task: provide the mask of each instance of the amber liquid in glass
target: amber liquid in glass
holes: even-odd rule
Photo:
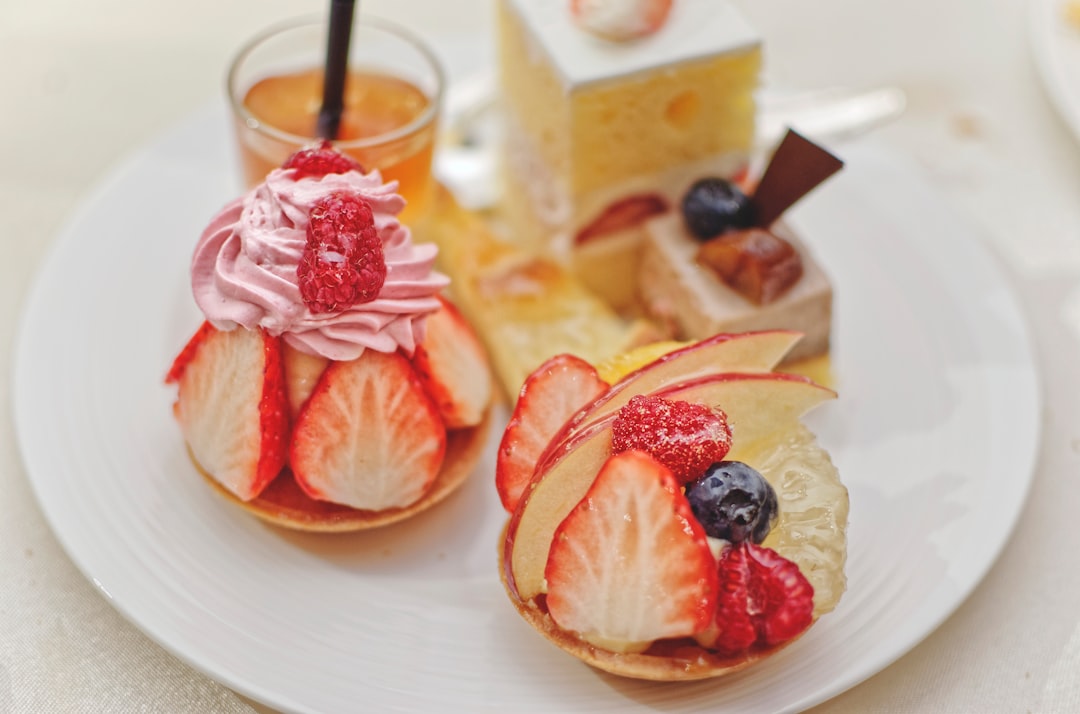
[[[431,101],[419,88],[400,78],[372,71],[351,69],[347,77],[338,141],[343,143],[341,148],[358,160],[365,170],[379,169],[384,180],[398,180],[400,193],[409,201],[402,220],[419,219],[428,204],[432,188],[431,165],[436,129],[434,120],[398,138],[363,147],[350,146],[347,142],[381,136],[408,125],[428,109]],[[323,72],[320,68],[297,73],[270,77],[255,83],[245,95],[244,106],[264,124],[294,135],[314,138],[321,101]],[[240,139],[242,168],[247,186],[257,185],[272,170],[280,166],[297,147],[291,143],[253,132],[240,121],[237,127]]]

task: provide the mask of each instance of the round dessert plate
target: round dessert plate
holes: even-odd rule
[[[469,482],[439,507],[382,530],[336,536],[290,533],[248,516],[207,487],[188,459],[171,411],[173,392],[162,381],[173,357],[200,322],[188,285],[188,259],[204,223],[238,190],[223,108],[214,106],[192,116],[118,168],[90,197],[55,242],[28,296],[16,343],[13,412],[28,477],[50,525],[74,562],[124,616],[176,656],[254,700],[285,711],[590,711],[741,712],[794,711],[826,700],[884,668],[934,630],[972,591],[999,554],[1018,516],[1032,477],[1040,416],[1038,383],[1024,320],[1005,276],[968,225],[957,219],[909,166],[878,148],[854,145],[839,147],[848,167],[790,214],[833,277],[837,293],[834,365],[840,398],[814,412],[810,423],[834,457],[851,492],[849,588],[839,607],[792,646],[747,671],[718,680],[663,686],[602,675],[551,646],[520,618],[502,590],[496,568],[496,546],[505,519],[492,482],[497,433]]]
[[[1030,0],[1028,5],[1029,43],[1039,74],[1054,106],[1068,125],[1076,138],[1080,141],[1080,4],[1073,0]],[[1077,8],[1068,14],[1066,10],[1070,3],[1076,4]]]

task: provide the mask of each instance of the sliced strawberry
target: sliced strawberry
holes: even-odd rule
[[[429,488],[441,468],[446,445],[446,431],[441,418],[408,360],[399,354],[386,354],[367,349],[357,360],[329,364],[295,422],[289,460],[297,482],[310,497],[359,509],[377,511],[409,505],[419,499]]]
[[[570,9],[574,20],[583,28],[599,36],[616,41],[623,41],[647,35],[657,31],[665,22],[670,12],[673,0],[571,0]]]
[[[187,343],[174,360],[165,379],[166,383],[170,384],[178,382],[189,363],[193,360],[196,353],[205,340],[207,336],[216,331],[212,324],[208,321],[204,321],[200,327]]]
[[[717,568],[703,529],[695,520],[676,480],[664,466],[642,451],[626,451],[608,458],[586,495],[557,528],[545,569],[548,591],[546,600],[551,618],[563,629],[578,633],[582,639],[615,651],[640,651],[657,639],[691,636],[709,625],[714,616],[717,600]]]
[[[412,363],[428,393],[435,403],[447,427],[452,429],[474,426],[480,422],[492,397],[492,382],[486,353],[474,331],[457,309],[447,300],[440,298],[443,307],[426,318],[425,337],[414,353]]]
[[[285,466],[289,419],[280,339],[269,336],[264,331],[239,328],[221,332],[205,322],[175,361],[166,381],[178,383],[178,397],[173,409],[193,457],[202,469],[242,500],[254,499]]]
[[[813,588],[796,565],[770,549],[747,542],[726,548],[721,556],[718,568],[720,591],[714,627],[697,637],[700,643],[726,654],[738,654],[755,645],[772,646],[791,640],[809,627],[813,618]]]
[[[295,420],[329,362],[327,358],[317,355],[307,354],[285,343],[283,352],[286,386],[291,417]]]
[[[620,230],[632,228],[640,224],[648,218],[666,212],[669,204],[662,196],[653,193],[630,195],[611,204],[592,222],[580,230],[575,237],[575,243],[580,244]]]
[[[594,367],[585,361],[568,353],[550,358],[531,373],[524,382],[497,452],[496,469],[496,486],[504,507],[511,513],[515,510],[541,456],[566,422],[580,409],[607,391],[610,386],[599,377]]]
[[[639,449],[647,452],[671,470],[680,483],[684,484],[699,478],[712,463],[721,461],[730,449],[732,441],[731,429],[723,412],[705,405],[679,400],[670,400],[651,395],[636,395],[620,409],[612,423],[612,450],[616,453],[632,449]]]

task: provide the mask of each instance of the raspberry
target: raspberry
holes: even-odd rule
[[[795,565],[770,549],[745,542],[726,549],[720,559],[718,568],[720,589],[716,619],[718,634],[713,647],[726,654],[737,654],[756,644],[774,646],[792,639],[808,628],[812,621],[813,603],[813,588]]]
[[[369,302],[377,297],[385,281],[387,270],[383,254],[381,240],[375,227],[371,206],[357,195],[345,192],[336,192],[320,200],[311,211],[307,234],[307,242],[297,268],[298,283],[302,299],[312,313],[339,312],[353,305]]]
[[[331,174],[345,173],[351,170],[363,171],[361,165],[354,159],[336,150],[329,141],[324,140],[318,145],[307,147],[296,152],[289,157],[283,165],[285,169],[297,169],[294,178],[298,180],[309,176],[319,177]]]
[[[612,453],[635,449],[643,450],[671,470],[677,479],[683,484],[696,479],[713,463],[722,460],[731,447],[732,434],[725,415],[721,410],[683,401],[675,401],[648,395],[636,395],[619,411],[612,424]]]

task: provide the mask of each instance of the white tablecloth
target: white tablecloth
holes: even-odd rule
[[[740,4],[767,38],[767,80],[774,86],[793,88],[900,86],[910,102],[902,119],[877,132],[878,141],[913,158],[946,200],[982,231],[1013,283],[1031,325],[1045,389],[1045,414],[1036,477],[1019,525],[998,562],[971,597],[935,633],[887,669],[817,709],[821,712],[1080,712],[1080,457],[1080,144],[1047,100],[1029,53],[1025,0],[917,0],[889,4],[850,0],[746,0]],[[192,0],[174,3],[7,0],[0,4],[0,196],[5,258],[0,261],[0,373],[9,375],[18,314],[34,271],[54,236],[98,178],[177,119],[220,97],[227,58],[244,39],[271,21],[325,8],[312,0]],[[124,620],[69,561],[42,518],[18,455],[11,408],[3,409],[0,421],[0,712],[269,712],[178,661]],[[488,1],[369,0],[364,10],[407,22],[445,47],[476,49],[493,28]],[[0,380],[0,401],[10,405],[11,380]]]

